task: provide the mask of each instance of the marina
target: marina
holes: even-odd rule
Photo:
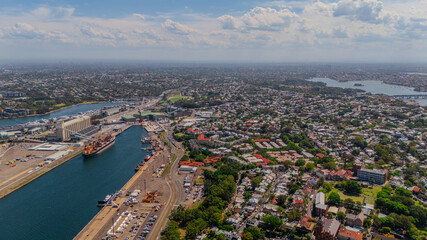
[[[71,239],[97,214],[100,209],[97,205],[98,201],[105,200],[106,196],[121,188],[135,173],[134,168],[139,162],[147,156],[147,152],[139,150],[145,146],[140,143],[141,136],[148,136],[140,126],[134,126],[125,131],[117,137],[116,144],[106,150],[101,154],[85,160],[79,155],[59,166],[54,170],[37,179],[6,197],[0,201],[0,217],[2,238],[7,239]]]

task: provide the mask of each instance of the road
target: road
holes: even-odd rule
[[[165,128],[167,141],[171,142],[172,149],[170,149],[171,153],[177,157],[174,163],[172,164],[170,173],[166,177],[167,184],[171,192],[170,197],[164,208],[165,208],[159,217],[151,232],[146,238],[150,240],[159,238],[161,232],[166,225],[168,221],[168,217],[173,208],[182,200],[184,192],[185,191],[181,182],[180,184],[178,173],[179,169],[179,161],[183,156],[185,152],[183,149],[182,144],[175,141],[172,136],[173,131],[170,127]]]
[[[312,217],[312,212],[313,208],[312,207],[313,203],[313,199],[309,200],[307,205],[305,217],[306,216],[310,218]],[[317,190],[315,191],[313,192],[315,193],[312,193],[313,198],[315,199],[316,193],[317,195],[318,190]]]

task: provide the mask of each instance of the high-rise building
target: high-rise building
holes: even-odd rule
[[[371,183],[381,185],[385,183],[386,179],[387,173],[385,170],[375,169],[359,169],[357,175],[358,179],[362,181],[367,181]]]
[[[56,123],[56,136],[58,140],[63,141],[68,141],[71,139],[71,135],[74,133],[78,132],[91,126],[90,116],[83,116],[78,118],[67,121],[61,121]]]

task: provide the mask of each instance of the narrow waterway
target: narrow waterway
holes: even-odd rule
[[[96,205],[98,200],[103,200],[105,196],[118,190],[133,176],[135,166],[146,157],[146,151],[141,150],[141,147],[149,145],[140,143],[141,136],[149,136],[140,126],[134,126],[127,130],[117,137],[115,145],[99,155],[85,160],[80,155],[74,158],[1,200],[0,201],[0,239],[72,239],[100,210]]]
[[[79,113],[84,112],[103,109],[101,108],[108,106],[115,106],[119,105],[124,104],[124,102],[116,103],[111,102],[103,103],[85,104],[77,105],[57,111],[47,114],[38,116],[24,117],[20,118],[0,119],[0,128],[2,127],[15,126],[21,124],[30,123],[28,122],[38,121],[42,119],[50,119],[65,116],[75,115]]]
[[[409,95],[426,94],[426,93],[414,91],[414,89],[409,87],[393,85],[387,84],[380,81],[371,80],[369,81],[355,81],[341,82],[327,78],[313,78],[308,81],[321,82],[326,83],[326,86],[331,87],[349,88],[356,89],[360,89],[373,94],[383,94],[391,96],[396,95]],[[422,105],[427,106],[427,99],[412,99],[410,100],[415,101]]]

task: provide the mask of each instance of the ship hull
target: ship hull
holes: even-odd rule
[[[115,140],[112,141],[106,144],[102,147],[96,151],[89,154],[85,154],[83,153],[82,155],[84,159],[92,157],[97,155],[101,153],[115,144]]]

